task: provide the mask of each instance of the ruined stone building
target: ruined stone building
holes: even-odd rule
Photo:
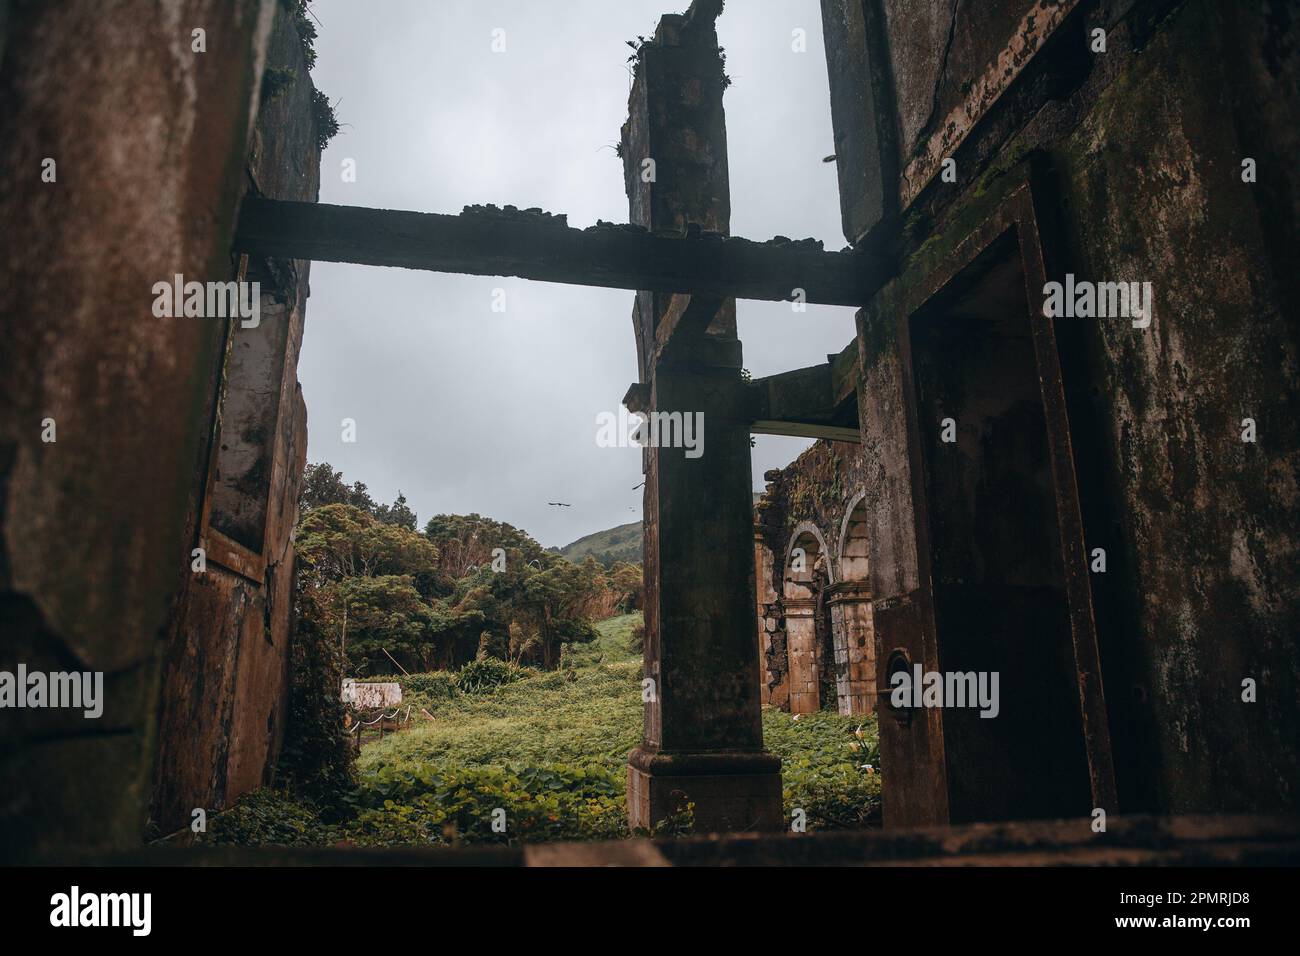
[[[873,629],[865,493],[862,489],[864,457],[858,444],[821,439],[786,469],[768,472],[769,487],[756,506],[755,527],[756,590],[763,703],[801,715],[829,707],[843,714],[872,715],[877,707],[876,650]]]
[[[15,7],[0,34],[6,263],[0,464],[3,540],[3,667],[103,670],[106,702],[102,719],[54,725],[53,712],[17,711],[0,760],[0,832],[19,846],[137,845],[145,828],[164,834],[189,825],[193,807],[219,809],[270,779],[284,727],[294,562],[290,540],[306,452],[306,412],[295,373],[303,328],[310,262],[242,256],[230,249],[236,211],[244,194],[315,202],[320,168],[310,83],[293,19],[276,15],[280,3],[181,4],[169,18],[115,19],[84,3]],[[261,283],[259,323],[151,315],[154,282],[245,279]],[[20,171],[54,157],[57,179],[39,189]],[[203,24],[211,53],[196,56],[191,47],[192,24]],[[46,444],[27,422],[55,421],[57,441]]]
[[[294,376],[313,259],[627,288],[640,374],[623,399],[631,410],[707,412],[708,454],[645,448],[645,738],[628,759],[629,819],[647,826],[689,799],[700,830],[783,830],[780,761],[763,748],[761,706],[878,715],[886,829],[987,821],[1085,820],[1092,814],[1296,814],[1300,765],[1299,366],[1296,359],[1300,13],[1294,0],[985,0],[821,0],[846,249],[731,237],[723,74],[715,27],[723,0],[697,0],[640,47],[622,142],[630,221],[576,229],[557,216],[467,210],[462,216],[320,206],[311,83],[277,0],[175,0],[147,18],[112,17],[89,0],[37,5],[2,0],[0,11],[0,219],[5,225],[0,311],[0,667],[103,671],[106,701],[102,720],[49,711],[0,712],[0,841],[27,852],[138,846],[147,825],[166,833],[270,779],[283,729],[293,578],[293,529],[307,418]],[[749,381],[735,324],[737,297],[856,306],[857,335],[824,364]],[[261,324],[151,316],[152,287],[174,278],[260,281]],[[1001,713],[890,704],[890,676],[921,670],[1000,673]],[[749,437],[756,432],[825,439],[775,475],[757,511],[752,504]],[[1048,315],[1048,283],[1099,292]],[[192,26],[205,28],[209,54],[191,54]]]
[[[859,446],[821,441],[769,485],[756,526],[765,692],[797,712],[817,705],[810,655],[835,654],[839,710],[856,713],[852,653],[864,637],[879,711],[886,825],[1080,815],[1095,806],[1164,813],[1295,809],[1297,796],[1296,321],[1294,269],[1287,265],[1300,217],[1285,152],[1297,143],[1295,4],[1005,2],[961,6],[823,0],[844,232],[857,247],[885,252],[896,273],[860,310],[853,352]],[[949,710],[899,711],[886,705],[889,675],[922,662],[926,670],[999,670],[1006,709],[997,721]],[[1155,299],[1148,325],[1122,317],[1041,319],[1045,282],[1151,282]],[[812,589],[788,568],[792,548],[805,549]],[[859,600],[873,609],[854,626],[841,623]],[[1243,681],[1274,689],[1244,704]],[[1272,439],[1243,440],[1266,420]],[[824,613],[831,642],[815,640]]]

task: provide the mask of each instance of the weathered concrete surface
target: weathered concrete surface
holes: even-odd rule
[[[628,817],[633,827],[652,827],[693,803],[695,826],[715,832],[782,827],[780,760],[763,749],[756,634],[748,398],[742,384],[733,299],[693,303],[651,292],[638,292],[635,316],[641,380],[626,399],[651,411],[703,414],[706,443],[702,456],[687,458],[684,447],[645,448],[645,675],[648,680],[642,744],[628,756]],[[632,222],[651,228],[685,228],[692,223],[726,234],[729,218],[722,65],[713,21],[722,3],[697,1],[686,14],[662,17],[654,39],[641,47],[622,143]],[[654,176],[642,176],[645,159],[654,160]]]
[[[346,679],[343,684],[342,699],[344,703],[351,704],[360,709],[373,709],[397,706],[401,703],[403,696],[400,684],[393,682],[378,683],[370,682],[359,682],[353,679]]]
[[[1091,538],[1117,557],[1103,584],[1112,625],[1107,642],[1117,702],[1143,741],[1123,753],[1135,806],[1172,812],[1292,809],[1300,799],[1300,713],[1300,563],[1296,536],[1300,525],[1300,341],[1295,334],[1294,263],[1279,268],[1278,253],[1296,247],[1298,212],[1292,169],[1259,134],[1266,128],[1294,141],[1276,122],[1280,101],[1297,114],[1297,28],[1282,17],[1286,3],[1252,8],[1199,2],[1187,4],[1102,95],[1071,138],[1052,144],[1062,192],[1062,264],[1089,275],[1153,280],[1156,318],[1145,332],[1108,322],[1084,323],[1079,331],[1080,418],[1100,425],[1096,451],[1109,463],[1093,496],[1106,499],[1114,523],[1094,528]],[[1249,155],[1259,158],[1260,183],[1242,183],[1240,162]],[[1258,683],[1258,703],[1242,702],[1242,681]],[[1242,442],[1244,418],[1257,421],[1258,442]],[[1273,201],[1289,202],[1289,214],[1279,215]]]
[[[957,183],[900,181],[901,196],[914,195],[899,232],[900,277],[859,314],[862,381],[859,387],[875,630],[882,679],[895,651],[930,668],[940,660],[918,608],[930,600],[930,529],[912,521],[929,480],[908,434],[917,434],[913,349],[894,324],[959,263],[969,235],[1008,198],[1006,182],[1027,157],[1048,276],[1153,281],[1156,305],[1153,326],[1135,330],[1127,321],[1064,319],[1055,323],[1085,546],[1107,549],[1106,574],[1066,568],[1090,587],[1121,808],[1132,810],[1219,812],[1296,807],[1300,608],[1297,554],[1297,436],[1296,270],[1283,260],[1296,243],[1297,191],[1287,157],[1296,149],[1297,75],[1297,24],[1293,5],[1143,2],[1084,5],[1064,20],[1036,48],[1003,42],[1029,3],[980,6],[988,21],[963,31],[964,4],[906,5],[886,3],[903,150],[915,160],[934,141],[960,160]],[[885,823],[949,819],[941,732],[914,714],[910,726],[897,728],[882,716],[882,761],[890,770]],[[1088,52],[1089,30],[1106,31],[1108,53]],[[1242,183],[1241,162],[1248,156],[1258,161],[1258,183]],[[1258,442],[1241,442],[1242,419],[1257,421]],[[1242,702],[1242,680],[1258,684],[1258,703]],[[1009,77],[996,97],[983,96],[988,79]],[[946,118],[974,104],[980,108],[949,129]]]
[[[836,362],[830,361],[824,364],[789,371],[753,380],[749,385],[751,408],[751,431],[756,434],[782,434],[842,441],[856,441],[859,436],[856,402],[851,392],[841,395],[836,387]]]
[[[221,339],[216,323],[153,318],[151,285],[179,273],[198,279],[225,275],[245,149],[274,3],[178,0],[145,17],[129,4],[78,2],[11,6],[0,83],[0,202],[6,278],[0,285],[0,313],[6,345],[0,354],[0,623],[4,666],[105,671],[105,715],[92,723],[53,711],[6,713],[0,725],[0,845],[123,845],[139,840],[155,738],[154,721],[164,618],[185,567],[179,554],[199,449],[206,436],[205,402]],[[190,30],[201,23],[223,55],[191,53]],[[42,160],[57,161],[57,182],[42,183]],[[57,422],[57,442],[41,442],[44,418]]]
[[[900,205],[905,208],[939,170],[942,160],[952,155],[971,130],[1015,80],[1075,7],[1078,0],[986,0],[978,4],[963,4],[956,0],[931,0],[923,4],[886,0],[898,106],[903,167],[899,181]]]
[[[875,713],[876,681],[876,651],[874,637],[874,624],[869,583],[864,580],[838,583],[828,587],[826,599],[831,615],[833,668],[828,668],[834,674],[837,711],[844,715]]]
[[[755,537],[756,601],[760,670],[760,699],[762,706],[789,707],[789,690],[786,675],[787,650],[782,609],[779,599],[779,592],[775,589],[773,571],[780,558],[775,558],[760,524],[761,519],[756,518]]]
[[[877,0],[822,0],[821,6],[832,107],[832,119],[844,236],[856,245],[871,230],[897,213],[898,131],[893,99],[892,67],[885,38],[885,23]]]
[[[712,227],[685,220],[649,231],[636,224],[598,223],[585,229],[569,228],[562,217],[508,207],[488,215],[471,206],[457,216],[397,210],[253,199],[242,206],[236,238],[237,250],[254,254],[481,275],[519,277],[537,281],[654,291],[662,297],[677,293],[783,301],[793,299],[796,289],[803,289],[805,302],[838,305],[859,305],[880,283],[878,261],[852,251],[826,252],[818,240],[791,241],[781,236],[763,242],[720,234]]]
[[[165,833],[187,824],[194,808],[217,810],[230,805],[238,796],[267,782],[279,750],[287,708],[289,650],[292,637],[293,551],[291,542],[307,445],[306,411],[295,373],[304,327],[310,263],[292,260],[251,261],[247,276],[262,283],[262,324],[256,329],[235,328],[226,373],[228,385],[213,446],[200,460],[212,470],[212,489],[206,509],[194,498],[187,556],[195,538],[209,551],[206,572],[187,574],[184,589],[169,622],[151,817],[155,828]],[[290,17],[279,18],[269,45],[267,67],[293,73],[276,96],[264,100],[247,154],[245,189],[251,193],[308,202],[316,200],[319,183],[319,156],[311,104],[312,90],[297,32]],[[223,533],[258,558],[233,569],[221,563],[239,550],[219,543]],[[207,420],[211,420],[216,390],[209,395]]]

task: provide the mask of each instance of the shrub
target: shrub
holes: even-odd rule
[[[398,680],[404,692],[416,693],[435,700],[444,699],[451,699],[457,692],[456,676],[449,672],[442,671],[404,676]]]
[[[495,658],[484,658],[467,662],[456,674],[456,685],[458,690],[470,694],[490,692],[500,686],[521,679],[523,672],[518,666]]]
[[[293,81],[296,75],[293,70],[270,66],[264,70],[260,95],[262,104],[269,102],[281,94]]]
[[[449,763],[384,766],[362,774],[361,784],[349,799],[357,809],[355,821],[348,829],[348,838],[361,845],[498,843],[616,839],[628,836],[623,776],[597,764],[577,765],[554,763],[516,767],[471,766]],[[494,828],[493,821],[504,821],[503,833]]]
[[[296,794],[317,804],[328,812],[339,809],[339,799],[355,782],[354,752],[343,732],[344,706],[340,697],[343,672],[341,653],[335,643],[314,624],[309,615],[299,614],[291,650],[291,677],[289,709],[284,742],[277,768],[282,783]],[[311,601],[310,595],[300,594],[299,601]]]
[[[875,718],[843,716],[832,712],[821,712],[803,715],[797,723],[787,714],[777,711],[764,711],[764,739],[771,750],[782,757],[784,809],[788,821],[796,808],[805,811],[808,830],[861,829],[879,825],[882,779],[879,768],[877,723]]]
[[[396,683],[402,688],[404,697],[409,694],[420,694],[433,699],[450,699],[457,693],[456,677],[453,673],[444,671],[397,675],[373,675],[355,678],[358,683]]]
[[[209,818],[207,832],[196,837],[199,843],[217,845],[259,846],[315,846],[332,842],[333,834],[320,820],[312,807],[283,791],[263,788],[244,795],[231,809]]]

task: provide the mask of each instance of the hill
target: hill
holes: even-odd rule
[[[610,566],[617,561],[640,563],[642,559],[642,524],[638,521],[582,537],[560,549],[559,554],[571,562],[581,563],[588,555],[605,565]]]
[[[584,536],[556,551],[571,562],[579,563],[590,555],[607,567],[618,561],[637,563],[642,562],[642,524],[638,521]],[[755,502],[762,496],[756,492],[753,497]]]

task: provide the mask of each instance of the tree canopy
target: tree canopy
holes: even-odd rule
[[[589,642],[597,636],[591,621],[639,607],[642,577],[639,566],[621,563],[607,570],[590,557],[576,565],[546,549],[520,528],[478,515],[436,515],[426,523],[423,534],[416,531],[416,516],[400,492],[393,505],[377,505],[362,482],[345,483],[341,474],[325,462],[306,466],[296,540],[299,565],[300,613],[318,633],[336,641],[351,673],[391,673],[395,661],[408,670],[426,671],[454,667],[476,658],[495,657],[548,668],[558,667],[563,645]]]

